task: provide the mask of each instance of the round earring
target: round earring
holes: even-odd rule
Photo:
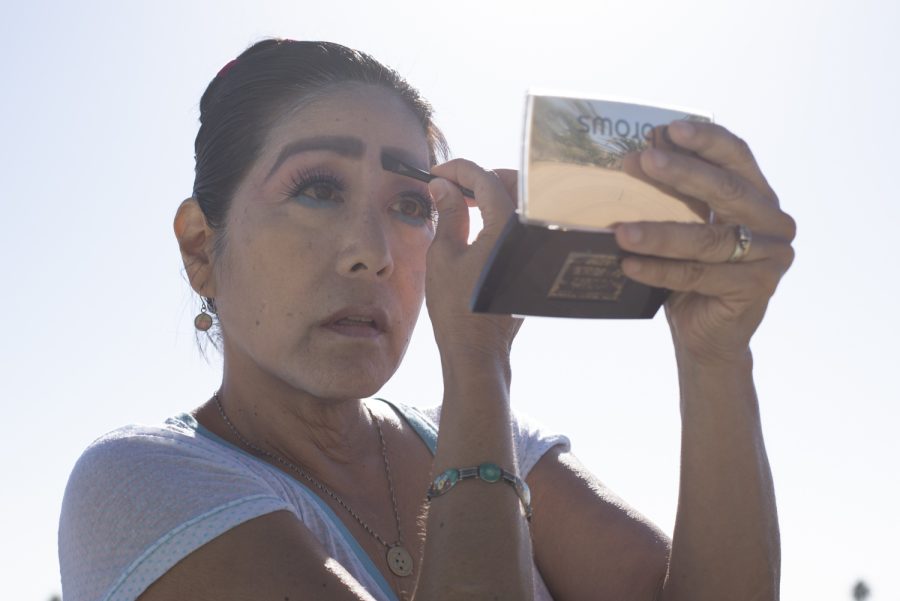
[[[213,325],[213,320],[211,316],[208,312],[214,304],[212,299],[209,299],[209,304],[207,303],[207,299],[203,297],[200,313],[195,317],[194,324],[195,328],[199,331],[204,332],[208,331]]]

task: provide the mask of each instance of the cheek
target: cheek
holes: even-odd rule
[[[426,275],[427,255],[431,240],[431,237],[421,239],[423,240],[417,240],[416,243],[407,245],[401,252],[404,259],[404,277],[405,283],[404,288],[409,288],[415,295],[424,296]]]
[[[222,299],[221,318],[225,329],[239,335],[238,330],[253,335],[269,335],[284,330],[288,324],[303,320],[307,303],[302,302],[304,295],[317,288],[312,281],[319,277],[314,271],[321,262],[314,260],[318,253],[321,241],[317,241],[315,231],[298,232],[297,228],[274,227],[262,228],[240,227],[247,224],[237,223],[226,243],[220,270]]]

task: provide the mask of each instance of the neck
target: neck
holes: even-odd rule
[[[240,437],[255,446],[303,468],[313,476],[340,488],[341,473],[352,477],[356,470],[370,469],[373,458],[380,458],[381,452],[373,452],[377,443],[369,414],[360,399],[324,399],[295,388],[276,378],[251,378],[229,367],[226,361],[222,385],[218,397],[226,416],[240,436],[236,435],[222,418],[213,399],[196,412],[197,419],[214,432],[245,450],[252,451]]]

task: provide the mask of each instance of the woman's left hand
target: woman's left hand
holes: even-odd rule
[[[627,277],[642,283],[672,290],[666,309],[677,353],[704,363],[729,362],[747,356],[750,339],[762,320],[769,300],[793,259],[792,241],[796,230],[795,221],[780,209],[778,198],[767,182],[746,143],[723,127],[714,124],[679,121],[667,126],[672,143],[694,154],[651,148],[640,153],[640,167],[646,176],[685,195],[706,202],[715,215],[714,224],[655,223],[649,222],[622,224],[615,228],[616,240],[623,249],[635,254],[623,260],[622,267]],[[738,245],[738,225],[748,227],[752,237],[748,253],[737,261],[729,261]]]

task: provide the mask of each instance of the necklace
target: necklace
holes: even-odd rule
[[[387,549],[386,557],[389,569],[397,576],[403,577],[411,574],[413,570],[413,564],[412,557],[402,544],[402,535],[398,507],[390,470],[382,428],[369,407],[364,402],[363,404],[376,426],[379,436],[398,534],[397,542],[393,544],[388,543],[379,535],[345,502],[334,492],[302,468],[290,462],[281,456],[265,450],[247,440],[237,429],[225,413],[217,390],[213,397],[220,414],[231,431],[241,442],[245,446],[259,454],[269,458],[292,471],[296,472],[322,492],[330,497],[350,513],[353,518],[371,535]]]

